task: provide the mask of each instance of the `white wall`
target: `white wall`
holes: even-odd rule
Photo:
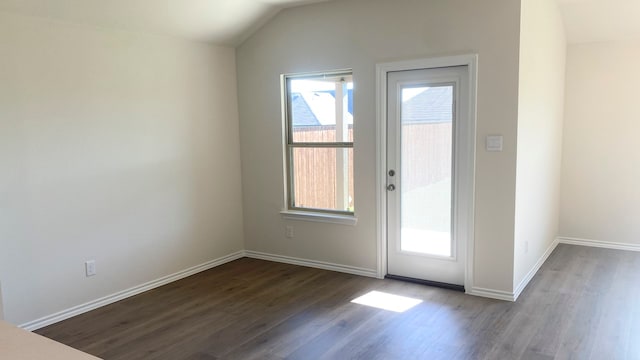
[[[566,39],[562,18],[556,0],[523,0],[521,12],[520,51],[520,72],[518,114],[517,159],[514,266],[514,289],[516,289],[547,251],[557,236],[558,230],[560,198],[562,137],[564,110]]]
[[[0,277],[3,289],[5,317],[11,322],[20,324],[243,249],[238,120],[234,50],[170,38],[70,24],[0,13]],[[98,275],[90,278],[84,277],[84,261],[88,259],[96,259]]]
[[[513,250],[516,160],[516,125],[518,113],[518,56],[520,9],[519,1],[504,0],[394,1],[372,0],[346,0],[291,9],[282,12],[237,49],[243,180],[245,241],[248,250],[284,255],[369,269],[376,269],[376,203],[375,63],[393,60],[465,53],[479,53],[478,123],[477,130],[478,145],[476,169],[475,286],[511,292],[513,283]],[[284,206],[282,139],[279,74],[286,73],[338,69],[353,68],[354,79],[355,143],[355,205],[358,222],[356,226],[332,225],[297,221],[288,223],[278,213]],[[505,136],[504,153],[488,153],[484,151],[484,136],[497,133]],[[285,238],[285,224],[295,225],[295,239]]]
[[[640,246],[640,224],[637,219],[640,212],[640,153],[638,148],[640,129],[640,109],[638,105],[638,85],[640,81],[640,71],[637,65],[640,54],[640,41],[613,43],[595,43],[570,46],[568,50],[566,116],[564,127],[564,137],[560,236],[583,239],[627,244],[636,247]]]

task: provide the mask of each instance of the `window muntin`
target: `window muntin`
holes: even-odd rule
[[[287,186],[287,210],[298,210],[335,213],[352,215],[354,211],[353,160],[353,80],[350,72],[325,73],[283,76],[285,99],[285,107]]]

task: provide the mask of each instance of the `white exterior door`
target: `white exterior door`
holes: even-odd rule
[[[389,72],[387,83],[387,275],[453,285],[464,286],[466,257],[466,238],[469,232],[466,216],[468,208],[472,206],[466,193],[473,174],[473,151],[469,132],[472,128],[469,115],[468,66],[455,66],[429,69]]]

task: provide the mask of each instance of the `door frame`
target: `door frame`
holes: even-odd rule
[[[466,211],[461,212],[467,225],[463,232],[457,235],[462,239],[467,238],[464,285],[467,292],[470,292],[473,287],[474,249],[474,207],[476,136],[477,104],[477,74],[478,54],[473,54],[426,58],[382,63],[376,64],[377,113],[376,118],[376,190],[377,236],[377,278],[383,278],[387,273],[387,192],[386,188],[387,180],[387,82],[389,72],[438,68],[456,66],[468,66],[469,100],[469,117],[468,122],[471,127],[468,132],[468,138],[463,140],[469,143],[469,159],[467,172],[472,175],[461,186],[461,192],[457,195],[462,197],[467,206]]]

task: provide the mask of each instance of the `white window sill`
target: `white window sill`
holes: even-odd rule
[[[357,222],[357,217],[354,215],[347,215],[313,212],[284,210],[280,212],[284,220],[308,221],[312,222],[329,223],[345,225],[355,225]]]

